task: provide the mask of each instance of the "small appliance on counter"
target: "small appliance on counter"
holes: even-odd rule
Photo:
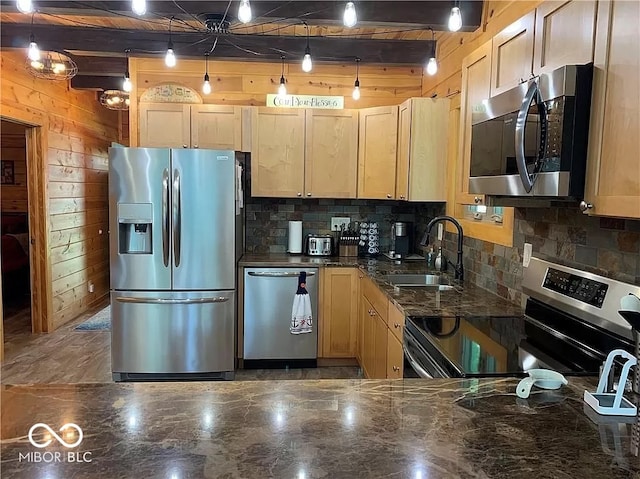
[[[305,254],[312,256],[332,256],[334,252],[334,237],[329,234],[308,234],[305,243]]]

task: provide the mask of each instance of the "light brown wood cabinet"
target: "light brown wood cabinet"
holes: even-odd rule
[[[263,107],[257,107],[253,109],[252,128],[251,187],[252,196],[269,197],[302,197],[304,189],[305,109],[279,109]]]
[[[536,17],[533,74],[537,75],[550,72],[562,66],[572,64],[586,64],[593,60],[597,2],[588,0],[564,0],[560,1],[545,1],[536,10]]]
[[[491,96],[497,95],[512,88],[529,79],[532,73],[535,17],[535,11],[532,11],[506,28],[492,39],[491,84]]]
[[[322,343],[322,358],[356,358],[359,296],[358,298],[359,272],[358,268],[344,268],[322,268],[322,292],[321,301],[322,333],[321,337]]]
[[[190,144],[192,148],[227,150],[242,151],[242,113],[240,107],[221,105],[202,104],[200,105],[191,105],[190,109],[191,119],[191,139]]]
[[[365,199],[395,199],[397,148],[398,106],[384,106],[359,110],[359,138],[358,161],[358,182],[357,197]]]
[[[383,379],[387,377],[387,339],[388,329],[385,323],[379,315],[375,314],[375,309],[372,318],[374,333],[374,338],[373,367],[372,378],[379,379],[377,378]]]
[[[139,137],[139,146],[153,148],[189,148],[191,143],[190,134],[190,105],[186,104],[166,103],[141,103],[139,107],[140,116]]]
[[[389,379],[399,379],[403,378],[404,360],[404,354],[401,340],[394,335],[391,329],[388,329],[387,336],[386,370],[386,377]]]
[[[640,218],[640,143],[637,138],[640,127],[640,104],[637,99],[640,88],[640,31],[637,24],[640,13],[640,3],[635,1],[614,0],[598,2],[598,6],[594,62],[595,67],[591,112],[587,182],[584,200],[593,206],[588,213],[594,215]]]
[[[399,106],[398,119],[396,182],[395,195],[396,199],[414,201],[446,201],[446,169],[448,122],[450,103],[449,99],[413,98],[406,101]]]
[[[321,110],[307,109],[306,114],[306,148],[304,173],[305,181],[304,185],[305,197],[326,198],[355,198],[357,189],[358,141],[358,110]]]

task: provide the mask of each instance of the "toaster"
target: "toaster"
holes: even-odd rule
[[[315,234],[308,234],[305,243],[305,251],[308,256],[329,256],[333,255],[334,249],[334,239],[332,235],[328,234],[323,235]]]

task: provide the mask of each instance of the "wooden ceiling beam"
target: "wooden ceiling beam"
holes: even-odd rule
[[[82,75],[77,75],[71,79],[71,87],[75,89],[98,90],[122,90],[123,76],[104,76]]]

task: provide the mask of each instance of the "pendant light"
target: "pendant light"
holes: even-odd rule
[[[352,93],[352,98],[356,101],[360,99],[360,92],[359,71],[359,66],[360,58],[356,58],[356,79],[354,83],[354,89]]]
[[[438,67],[436,56],[436,49],[437,43],[435,39],[435,33],[431,27],[427,28],[431,31],[432,38],[431,39],[431,44],[428,62],[427,61],[426,71],[428,75],[432,76],[437,73]]]
[[[461,11],[459,7],[459,2],[456,0],[453,7],[452,7],[448,23],[448,27],[450,31],[455,32],[460,30],[462,26],[462,20]]]
[[[209,52],[205,53],[205,72],[202,89],[203,93],[206,95],[210,94],[212,91],[212,89],[208,72],[208,62]]]
[[[137,15],[140,16],[144,15],[146,12],[146,0],[132,0],[131,4],[132,6],[132,12]]]
[[[165,57],[165,62],[166,66],[172,68],[176,66],[176,59],[175,54],[173,49],[173,45],[171,33],[171,29],[173,17],[171,17],[169,24],[169,38],[167,50]]]
[[[250,4],[248,0],[240,0],[240,3],[238,11],[238,20],[244,24],[249,23],[252,19],[252,13]]]
[[[312,61],[310,48],[309,41],[309,26],[305,21],[305,25],[307,32],[307,42],[303,59],[302,64],[302,70],[307,73],[312,71],[313,66]]]
[[[125,50],[126,56],[126,62],[127,62],[123,83],[122,90],[128,93],[132,91],[132,83],[130,78],[129,67],[129,57],[130,49],[126,49],[128,50]]]
[[[281,76],[278,89],[278,95],[279,97],[283,97],[287,95],[287,91],[285,81],[284,75],[285,57],[281,56],[282,67],[281,68]]]
[[[38,62],[41,57],[39,47],[35,41],[35,37],[33,33],[33,27],[34,15],[32,12],[30,41],[28,49],[28,53],[27,58],[33,62]]]
[[[22,13],[27,14],[32,13],[34,9],[32,0],[17,0],[16,2],[16,6],[18,10]]]
[[[350,28],[355,26],[357,22],[357,13],[353,2],[347,2],[345,8],[343,16],[343,20],[344,26]]]

